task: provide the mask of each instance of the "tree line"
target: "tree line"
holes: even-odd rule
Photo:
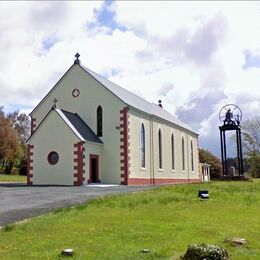
[[[30,120],[29,116],[24,113],[19,113],[19,111],[15,111],[11,113],[6,114],[3,107],[0,107],[0,173],[5,174],[9,174],[14,173],[24,175],[26,174],[26,162],[27,158],[26,147],[26,141],[30,135]]]
[[[19,113],[19,111],[15,111],[7,114],[4,111],[4,107],[0,107],[0,173],[9,174],[14,173],[24,175],[26,174],[27,151],[26,146],[26,141],[30,135],[30,117],[24,113]],[[253,177],[260,178],[260,116],[246,120],[241,126],[242,128],[242,139],[244,158],[244,167],[246,172]],[[201,149],[199,151],[199,158],[200,162],[208,162],[211,166],[211,178],[216,179],[222,175],[222,167],[220,159],[215,156],[209,151]],[[237,167],[237,158],[227,158],[228,168],[232,166]]]

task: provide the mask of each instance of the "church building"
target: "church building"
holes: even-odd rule
[[[163,108],[161,102],[157,105],[147,101],[119,86],[87,68],[81,65],[78,53],[74,63],[31,113],[31,135],[28,141],[28,164],[27,181],[28,185],[82,185],[90,183],[118,184],[127,185],[145,185],[177,183],[200,182],[198,150],[198,134]]]

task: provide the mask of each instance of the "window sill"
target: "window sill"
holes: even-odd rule
[[[172,173],[175,173],[177,171],[175,170],[171,170]]]
[[[158,172],[163,172],[164,170],[160,168],[159,167]]]
[[[141,167],[140,170],[142,171],[146,171],[148,169]]]

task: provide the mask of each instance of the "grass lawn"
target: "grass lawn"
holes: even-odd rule
[[[193,243],[211,243],[225,246],[233,259],[260,259],[260,181],[252,182],[215,182],[207,184],[200,184],[167,186],[133,194],[121,195],[95,200],[87,204],[58,210],[54,213],[39,217],[22,224],[7,226],[0,231],[0,255],[7,259],[59,259],[59,252],[65,248],[73,248],[75,252],[74,259],[176,259],[185,252],[188,244]],[[248,240],[248,245],[241,247],[233,247],[223,242],[229,237],[242,237]],[[209,190],[210,197],[209,201],[201,201],[197,197],[199,188],[205,188]],[[150,249],[148,254],[140,251],[145,248]]]
[[[0,174],[0,182],[26,182],[26,176],[16,175],[8,175]]]

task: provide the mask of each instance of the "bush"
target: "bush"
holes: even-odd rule
[[[26,176],[27,174],[27,167],[28,166],[24,165],[20,167],[19,171],[19,175],[23,175]]]
[[[21,159],[18,165],[19,171],[19,175],[25,175],[23,176],[27,175],[27,161],[25,157]]]
[[[193,245],[189,245],[187,250],[185,254],[182,258],[184,260],[226,260],[230,259],[228,254],[227,250],[221,247],[216,245],[198,244],[191,244]]]

